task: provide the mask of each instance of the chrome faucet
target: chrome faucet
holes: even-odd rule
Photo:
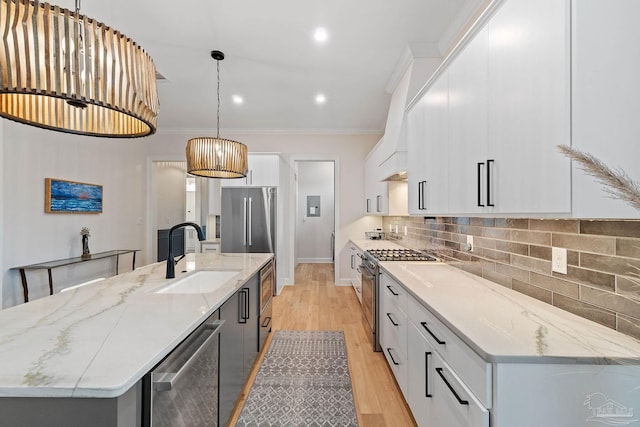
[[[175,278],[175,265],[177,262],[174,258],[173,254],[172,243],[172,235],[174,230],[184,227],[188,226],[192,226],[197,232],[198,240],[202,242],[205,238],[203,231],[199,225],[195,223],[191,222],[186,222],[173,226],[170,230],[168,236],[169,241],[168,244],[168,251],[166,271],[166,279]],[[180,257],[178,261],[181,259]]]

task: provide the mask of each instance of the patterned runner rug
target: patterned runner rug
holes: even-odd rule
[[[276,426],[358,426],[347,360],[343,331],[275,331],[269,348],[256,377],[236,425],[249,427]]]

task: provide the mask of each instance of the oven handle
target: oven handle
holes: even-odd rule
[[[375,274],[367,265],[363,264],[362,264],[358,267],[360,267],[362,274],[368,278],[368,279],[373,280],[375,279]]]
[[[180,377],[199,357],[209,343],[217,336],[224,321],[225,320],[217,320],[213,322],[205,325],[205,330],[213,329],[212,333],[188,359],[176,372],[162,373],[153,373],[160,378],[152,383],[156,391],[170,391],[175,383]]]

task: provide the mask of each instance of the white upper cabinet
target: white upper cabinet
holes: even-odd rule
[[[447,177],[448,165],[448,106],[449,102],[448,81],[448,74],[444,72],[407,114],[407,169],[409,181],[408,191],[409,213],[416,215],[433,215],[447,213],[448,205],[448,181]]]
[[[508,213],[569,213],[571,209],[571,197],[570,162],[557,150],[557,145],[570,143],[570,2],[566,0],[507,0],[489,22],[488,92],[489,100],[489,147],[487,153],[487,198],[485,205],[495,205],[493,212]]]
[[[379,165],[383,162],[382,154],[383,152],[381,148],[384,140],[382,138],[379,143],[373,148],[365,160],[365,191],[364,210],[366,215],[384,215],[388,214],[388,198],[386,194],[387,190],[386,182],[381,182],[381,177],[379,171]]]
[[[572,135],[574,147],[593,155],[610,167],[623,169],[635,182],[640,181],[640,51],[638,44],[640,29],[637,20],[640,15],[640,2],[636,0],[575,0],[573,4],[572,94],[573,100],[572,117]],[[584,218],[638,218],[640,212],[621,200],[612,198],[603,190],[603,186],[576,165],[573,166],[573,202],[574,216]]]
[[[250,153],[248,156],[248,172],[246,177],[242,179],[221,180],[221,187],[237,187],[260,186],[279,186],[280,156],[276,154],[266,154]]]
[[[387,163],[384,158],[385,153],[382,139],[371,151],[365,160],[365,189],[364,212],[367,215],[390,216],[400,216],[407,215],[407,199],[406,182],[389,182],[381,180],[389,176],[388,171],[384,166]]]
[[[445,61],[444,68],[408,114],[409,209],[411,214],[423,215],[438,214],[498,214],[571,213],[571,164],[557,149],[557,144],[570,144],[570,0],[506,0],[469,41]]]
[[[451,165],[449,169],[449,188],[451,196],[449,202],[449,211],[453,213],[482,213],[486,199],[485,181],[486,175],[486,163],[489,139],[488,128],[488,30],[485,26],[453,61],[448,69],[449,75],[449,153]]]

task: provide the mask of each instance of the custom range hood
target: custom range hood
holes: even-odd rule
[[[381,148],[383,161],[380,166],[382,181],[407,181],[407,154],[405,116],[405,109],[407,105],[416,95],[441,63],[440,51],[435,44],[421,44],[411,44],[404,52],[387,86],[387,91],[392,93],[386,125],[383,144]]]

